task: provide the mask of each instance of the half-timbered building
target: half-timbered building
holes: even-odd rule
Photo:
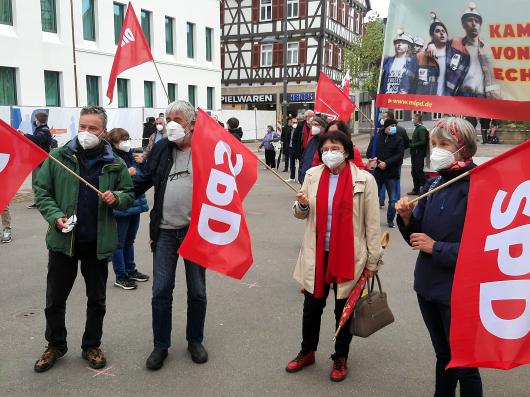
[[[284,78],[288,83],[287,101],[289,114],[295,114],[298,109],[313,107],[316,86],[320,72],[324,72],[338,83],[342,80],[342,67],[346,48],[355,35],[361,34],[366,13],[370,10],[370,0],[221,0],[221,45],[222,95],[223,109],[247,109],[280,110]],[[283,31],[283,21],[286,16],[287,30]],[[287,47],[284,52],[285,42]]]

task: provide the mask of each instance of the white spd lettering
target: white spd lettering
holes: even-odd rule
[[[0,172],[2,172],[7,166],[9,162],[10,156],[10,154],[4,153],[0,153]]]
[[[198,224],[198,232],[200,236],[211,244],[220,245],[227,245],[233,242],[239,234],[241,222],[241,215],[220,207],[225,207],[232,203],[237,187],[235,177],[242,171],[243,165],[243,156],[237,153],[234,165],[231,160],[232,152],[230,146],[223,141],[219,141],[214,150],[214,159],[215,165],[222,165],[226,162],[230,170],[230,174],[213,168],[210,173],[206,189],[206,194],[209,201],[216,206],[203,203],[201,207]],[[228,229],[222,232],[213,230],[210,225],[210,221],[215,221],[227,225]]]
[[[530,331],[530,280],[508,280],[484,283],[480,284],[479,310],[481,322],[487,331],[499,338],[512,340],[525,337]],[[486,239],[484,251],[497,251],[497,264],[500,271],[504,274],[510,276],[522,276],[530,274],[530,223],[505,230],[495,234],[489,235]],[[524,198],[526,201],[521,213],[530,217],[530,181],[524,181],[514,190],[506,207],[506,211],[502,211],[503,202],[508,195],[505,191],[499,190],[492,204],[490,216],[490,221],[493,227],[498,230],[506,228],[513,223]],[[523,300],[525,304],[525,310],[516,318],[510,320],[501,318],[493,311],[493,301],[505,301],[507,300]],[[510,252],[510,247],[521,246],[520,255],[514,256]]]
[[[134,42],[135,41],[135,37],[133,33],[130,28],[127,28],[124,32],[123,38],[121,43],[121,47],[123,47],[130,42]]]

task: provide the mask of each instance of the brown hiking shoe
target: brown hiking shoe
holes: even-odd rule
[[[88,361],[90,367],[94,369],[98,369],[102,368],[106,366],[106,359],[102,351],[99,347],[93,347],[89,348],[83,349],[82,358]]]
[[[58,359],[62,357],[66,354],[66,350],[62,350],[54,347],[47,347],[43,354],[41,356],[39,360],[37,360],[34,366],[34,370],[39,373],[44,372],[52,368],[55,363]]]

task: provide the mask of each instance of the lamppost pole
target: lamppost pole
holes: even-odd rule
[[[287,97],[288,81],[287,50],[288,41],[287,30],[287,0],[283,0],[284,2],[284,13],[282,22],[283,40],[283,66],[284,64],[283,73],[283,89],[282,112],[282,126],[287,126],[287,108],[288,102]]]

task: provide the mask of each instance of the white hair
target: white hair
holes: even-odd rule
[[[196,111],[194,107],[188,101],[178,100],[169,104],[166,109],[165,113],[166,117],[172,113],[178,112],[182,113],[188,122],[194,121],[196,117]]]

